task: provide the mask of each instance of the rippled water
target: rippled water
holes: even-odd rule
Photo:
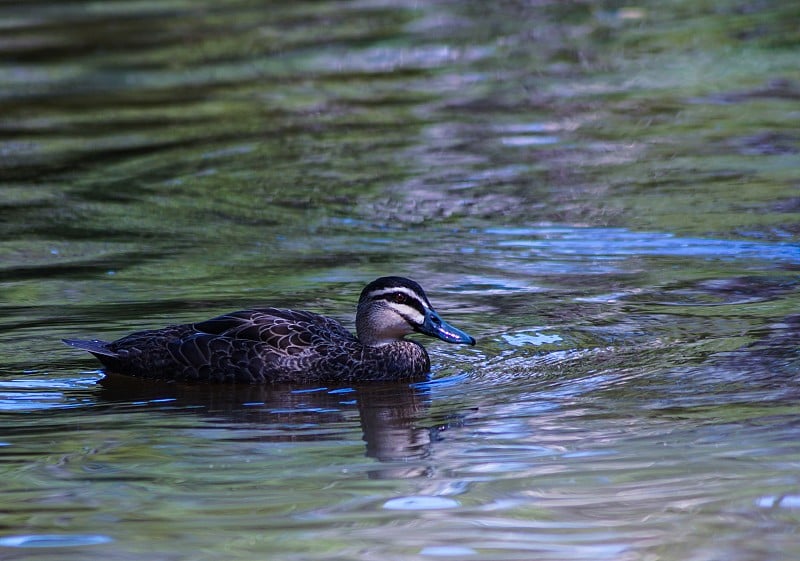
[[[787,2],[376,2],[40,2],[0,5],[0,464],[0,559],[315,559],[792,560],[800,557],[800,251],[798,7]],[[443,316],[479,339],[474,349],[427,342],[434,366],[429,382],[351,387],[177,387],[103,375],[94,360],[60,344],[61,337],[116,337],[135,330],[255,305],[276,304],[324,312],[352,325],[355,301],[365,282],[388,273],[419,279]]]

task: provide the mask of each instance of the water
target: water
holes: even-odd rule
[[[797,5],[783,2],[506,3],[242,2],[47,2],[0,5],[0,427],[0,558],[15,560],[392,559],[581,560],[792,560],[800,556],[800,383],[800,270]],[[324,312],[352,325],[355,299],[366,281],[388,273],[419,279],[443,316],[479,339],[474,349],[427,341],[434,366],[430,382],[349,387],[177,387],[103,375],[92,358],[60,344],[61,337],[117,337],[132,331],[255,305],[276,304]]]

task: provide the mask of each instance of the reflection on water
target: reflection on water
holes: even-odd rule
[[[795,560],[798,556],[798,389],[800,382],[798,143],[797,5],[786,2],[646,1],[623,7],[593,2],[225,2],[37,2],[0,5],[0,450],[1,492],[0,557],[13,560],[416,559],[439,557],[495,560],[566,559]],[[480,339],[475,349],[430,345],[434,376],[426,384],[346,387],[246,387],[181,386],[102,376],[93,360],[62,347],[60,338],[85,334],[109,337],[261,304],[319,311],[349,324],[364,280],[398,273],[421,280],[441,311]]]
[[[550,252],[554,255],[571,255],[598,260],[615,257],[646,256],[652,255],[682,257],[724,259],[765,259],[783,261],[793,264],[800,262],[800,249],[795,243],[762,243],[746,241],[703,238],[685,238],[669,234],[648,232],[633,232],[625,229],[550,227],[538,228],[489,229],[485,233],[499,237],[498,245],[502,247],[520,247],[541,253]]]
[[[382,462],[400,462],[427,457],[431,443],[431,433],[446,428],[420,426],[430,400],[428,387],[423,384],[370,384],[351,388],[299,387],[264,385],[230,387],[210,385],[179,385],[167,383],[148,383],[118,375],[109,375],[100,382],[97,397],[100,405],[104,402],[144,406],[163,403],[168,408],[200,415],[229,430],[232,439],[240,440],[235,431],[239,428],[247,428],[242,438],[268,442],[318,440],[336,437],[337,432],[331,432],[327,425],[345,422],[354,418],[359,420],[366,446],[366,455]]]
[[[86,394],[88,390],[92,389],[100,378],[100,374],[88,375],[82,378],[54,379],[50,377],[40,378],[34,378],[35,372],[30,372],[23,378],[11,378],[0,380],[0,411],[12,411],[28,412],[43,409],[57,409],[69,407],[81,407],[86,400],[84,396],[80,397],[81,393]],[[61,390],[84,390],[66,392]]]

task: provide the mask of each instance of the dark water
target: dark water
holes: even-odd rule
[[[0,558],[16,560],[406,559],[567,560],[793,560],[800,557],[800,85],[800,7],[794,2],[365,2],[33,2],[0,4],[0,516]],[[350,387],[174,387],[103,376],[92,359],[60,344],[61,337],[118,337],[132,330],[197,319],[245,306],[276,304],[325,312],[351,325],[355,300],[365,282],[388,273],[419,279],[442,315],[480,339],[475,349],[428,342],[435,370],[427,384]]]

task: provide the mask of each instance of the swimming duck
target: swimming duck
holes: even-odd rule
[[[356,309],[356,337],[337,321],[312,312],[275,308],[264,308],[231,312],[206,321],[137,332],[112,342],[96,340],[63,340],[66,344],[90,352],[110,371],[140,377],[192,382],[262,383],[283,383],[354,382],[372,380],[410,380],[423,378],[430,370],[429,355],[421,344],[404,338],[408,334],[419,332],[451,343],[475,345],[474,338],[445,322],[433,308],[421,286],[412,280],[396,276],[378,278],[363,289]]]

